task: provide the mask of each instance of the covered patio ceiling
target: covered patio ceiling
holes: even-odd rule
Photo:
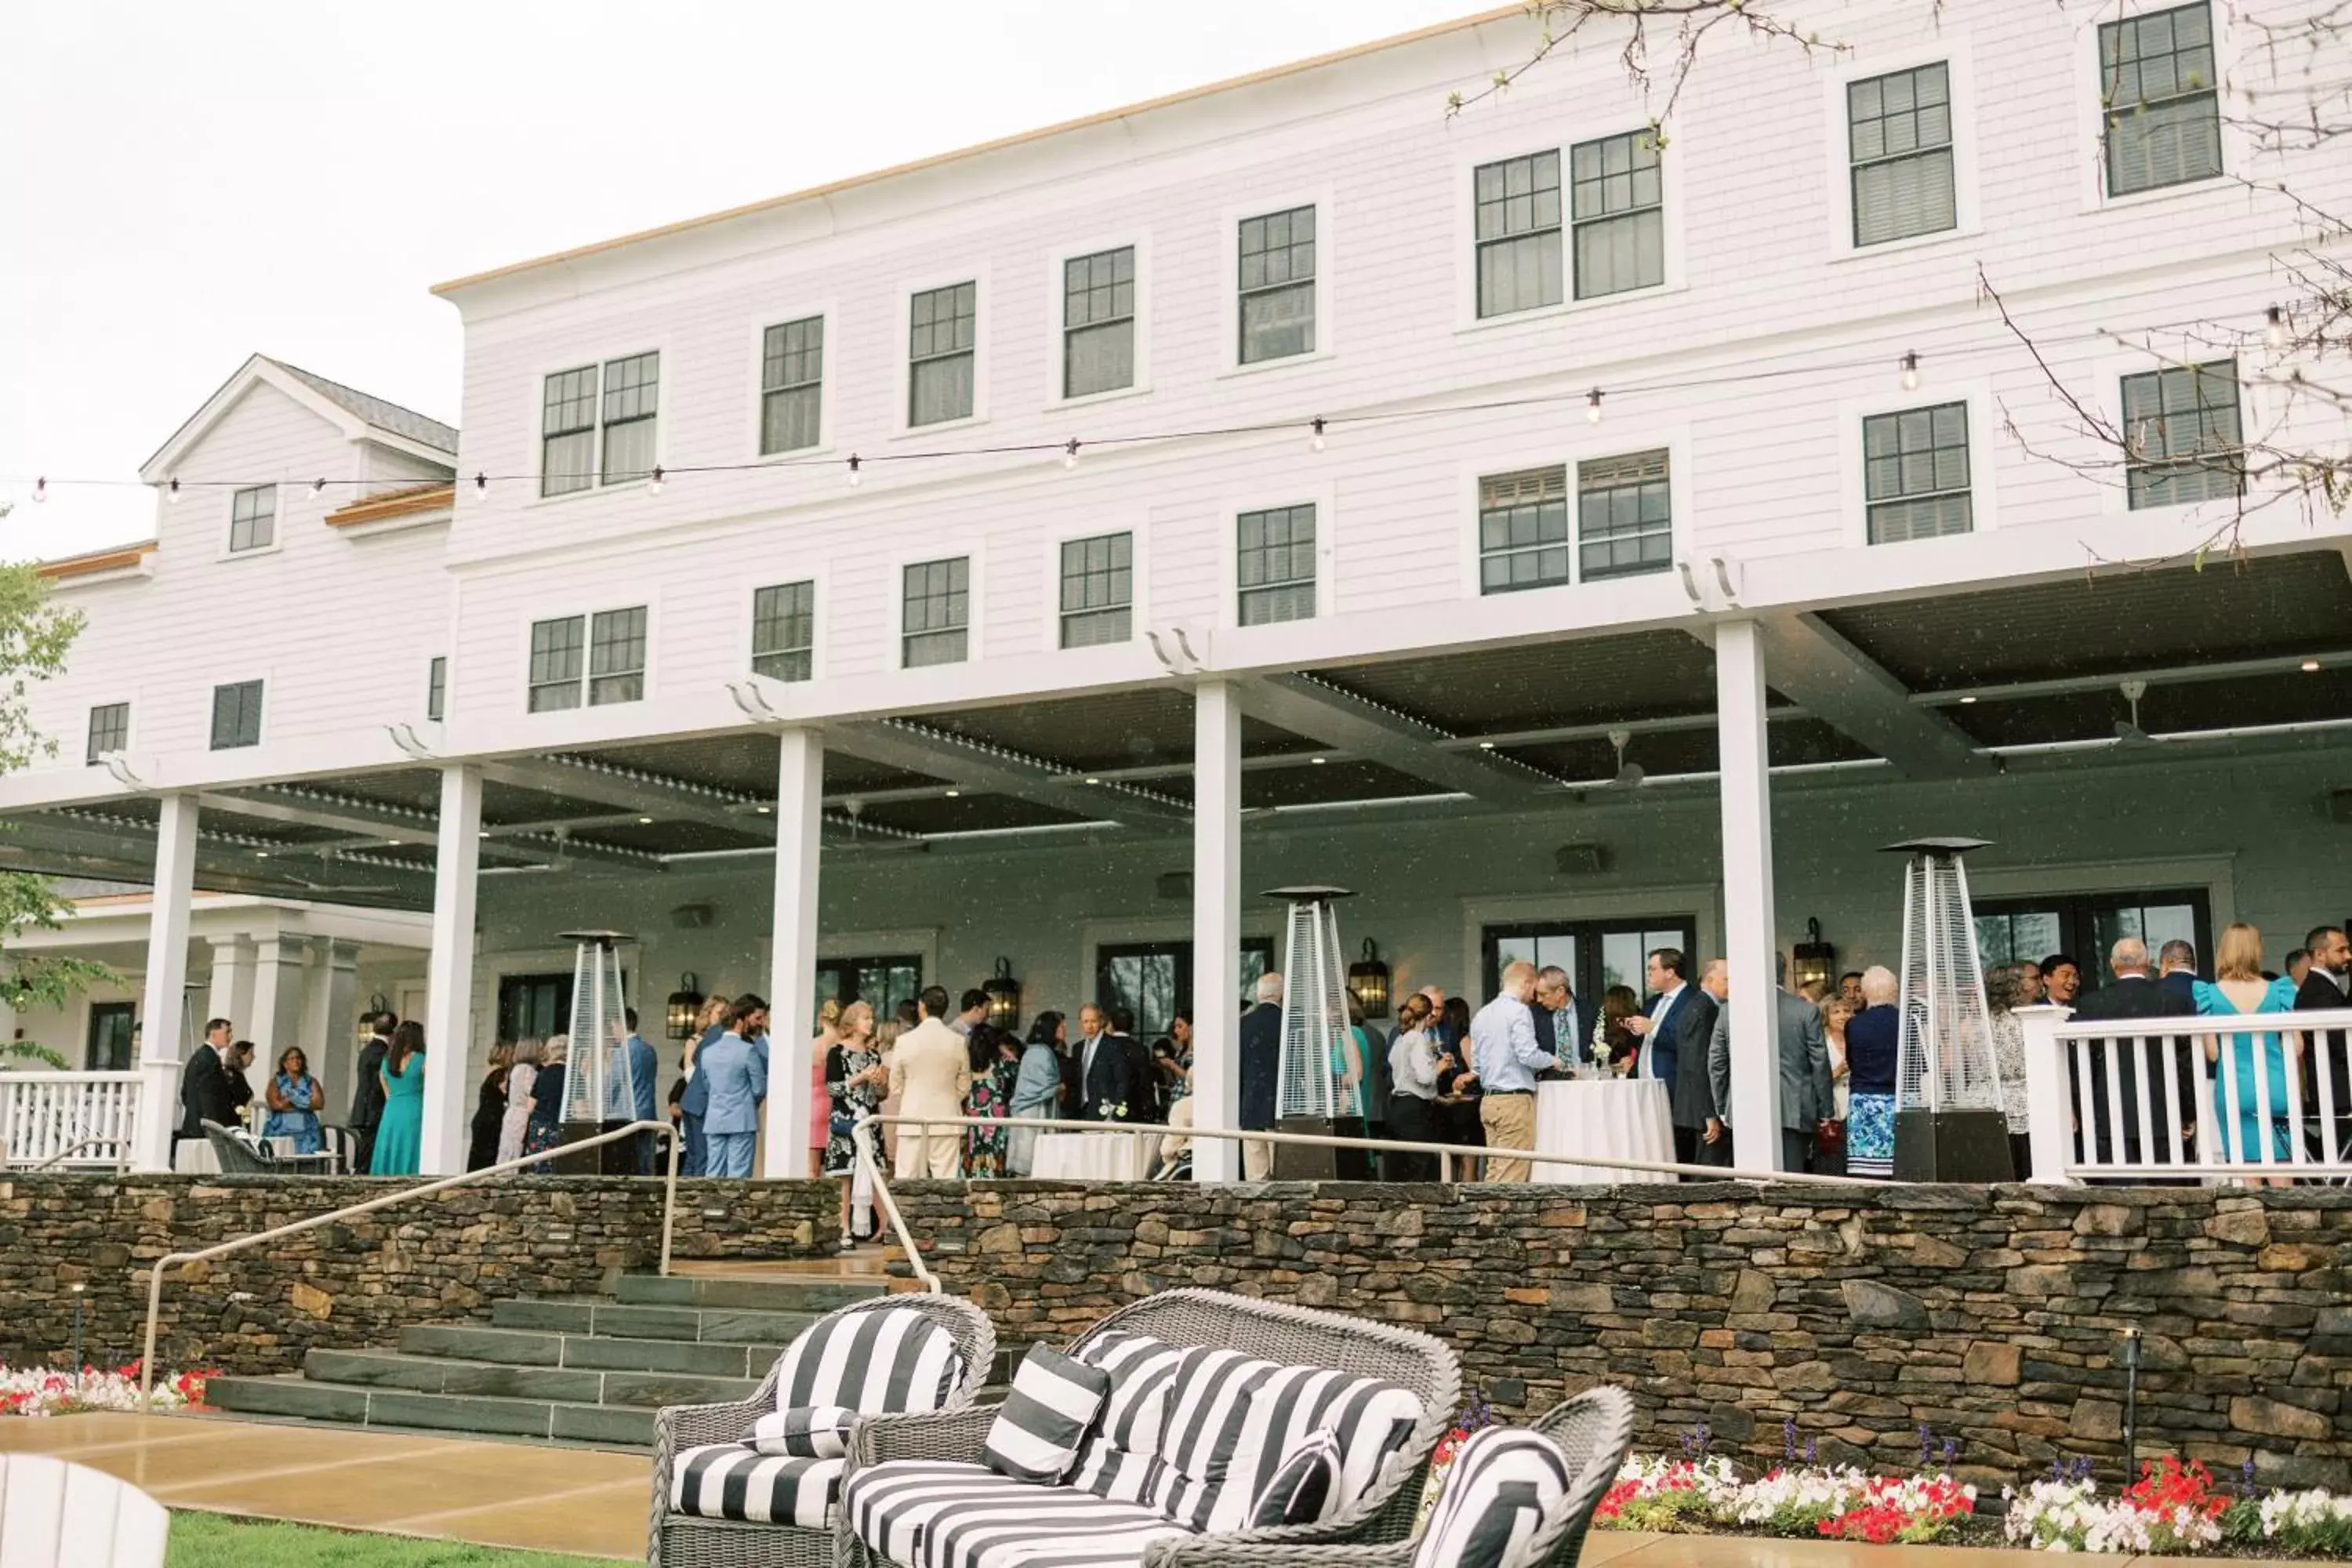
[[[2196,566],[2181,564],[1780,616],[1763,621],[1773,769],[1797,774],[1886,767],[1916,778],[2158,760],[2168,746],[2327,744],[2352,738],[2352,573],[2343,553],[2324,550]],[[1686,630],[1652,630],[1241,677],[1244,817],[1417,800],[1467,810],[1528,807],[1598,792],[1708,784],[1717,768],[1714,653],[1705,622]],[[1098,828],[1163,837],[1190,832],[1193,707],[1187,687],[1167,686],[825,724],[825,838],[829,852],[890,853],[996,844]],[[751,729],[722,735],[486,762],[482,865],[488,877],[551,872],[635,875],[764,854],[772,847],[779,746],[773,732]],[[439,778],[425,765],[201,795],[198,883],[219,890],[418,909],[431,905]],[[0,839],[0,864],[143,884],[152,865],[156,804],[133,796],[99,805],[20,814]]]

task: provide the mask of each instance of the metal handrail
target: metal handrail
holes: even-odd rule
[[[669,1138],[669,1160],[666,1175],[659,1271],[665,1277],[669,1273],[676,1192],[682,1135],[678,1128],[665,1120],[636,1121],[587,1139],[405,1189],[193,1252],[168,1254],[155,1262],[151,1274],[141,1372],[142,1408],[152,1393],[162,1291],[165,1273],[173,1267],[205,1261],[422,1196],[484,1180],[651,1131]]]
[[[103,1144],[127,1146],[129,1140],[126,1136],[94,1136],[84,1138],[62,1151],[57,1152],[26,1168],[29,1172],[39,1172],[68,1160],[84,1149]],[[119,1173],[127,1166],[129,1156],[127,1147],[122,1147],[112,1163]]]
[[[871,1129],[878,1122],[905,1121],[901,1118],[885,1118],[861,1112],[853,1126],[852,1138],[860,1165],[871,1180],[874,1195],[898,1238],[900,1247],[919,1279],[929,1293],[940,1294],[943,1289],[941,1282],[921,1261],[917,1246],[874,1155]]]
[[[1433,1153],[1441,1157],[1441,1180],[1451,1181],[1451,1156],[1491,1158],[1667,1174],[1694,1174],[1710,1179],[1878,1187],[1887,1184],[1864,1178],[1809,1173],[1793,1173],[1576,1154],[1552,1154],[1535,1150],[1247,1130],[1171,1127],[1165,1124],[1014,1118],[877,1116],[865,1120],[889,1125],[1140,1134],[1323,1147]]]

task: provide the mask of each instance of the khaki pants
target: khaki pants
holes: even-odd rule
[[[1536,1142],[1535,1102],[1532,1095],[1489,1093],[1480,1100],[1480,1117],[1486,1143],[1492,1147],[1533,1150]],[[1530,1179],[1530,1161],[1490,1158],[1484,1180],[1495,1183],[1526,1183]]]
[[[894,1166],[895,1173],[901,1178],[952,1180],[961,1177],[963,1130],[951,1128],[928,1131],[907,1128],[900,1132],[898,1158]]]
[[[1260,1141],[1244,1141],[1242,1144],[1244,1176],[1245,1181],[1255,1183],[1266,1180],[1270,1173],[1274,1148],[1271,1143]]]

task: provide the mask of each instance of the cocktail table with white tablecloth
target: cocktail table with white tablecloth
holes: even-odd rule
[[[1669,1101],[1664,1084],[1657,1079],[1613,1079],[1538,1082],[1536,1091],[1536,1147],[1540,1154],[1663,1162],[1674,1160]],[[1674,1179],[1610,1167],[1537,1160],[1530,1180],[1547,1184],[1598,1184]]]
[[[1133,1131],[1041,1133],[1036,1138],[1032,1173],[1034,1178],[1097,1181],[1135,1182],[1149,1181],[1156,1168],[1158,1150],[1164,1132],[1156,1126]]]

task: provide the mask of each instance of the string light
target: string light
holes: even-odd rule
[[[861,459],[859,456],[854,453],[847,458],[848,477],[847,481],[850,488],[855,489],[862,484]]]
[[[1589,423],[1597,426],[1602,422],[1602,391],[1596,387],[1588,394],[1587,419]]]
[[[327,480],[323,477],[314,479],[310,493],[315,498],[322,496],[326,489]]]
[[[478,471],[474,480],[478,496],[486,497],[488,481],[488,478],[486,471]]]
[[[168,502],[176,505],[181,499],[182,488],[180,480],[175,477],[169,480],[166,495]]]
[[[2280,305],[2273,304],[2267,308],[2264,338],[2266,347],[2274,352],[2284,350],[2287,345],[2287,331],[2284,310]]]
[[[37,477],[32,497],[36,503],[44,502],[47,500],[47,481],[45,477]]]
[[[650,471],[648,489],[650,494],[658,495],[663,492],[665,486],[665,469],[657,465]]]
[[[1320,453],[1326,449],[1326,441],[1325,433],[1327,422],[1323,416],[1316,416],[1311,422],[1311,432],[1309,445],[1311,451]]]
[[[1900,361],[1903,388],[1906,391],[1916,391],[1919,384],[1919,355],[1915,350],[1905,353]]]
[[[1062,467],[1066,470],[1075,469],[1077,466],[1081,442],[1075,437],[1066,441],[1062,460]]]

